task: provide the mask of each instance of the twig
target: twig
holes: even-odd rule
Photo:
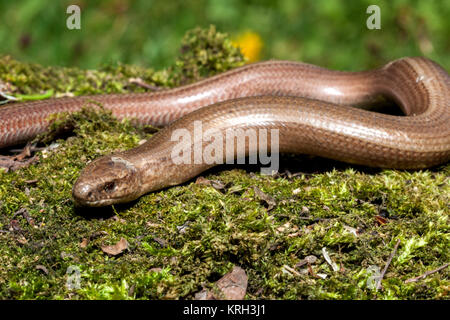
[[[3,98],[1,102],[0,100],[0,104],[4,104],[9,102],[11,101],[15,101],[20,100],[16,98],[1,91],[0,92],[0,98]]]
[[[30,215],[26,208],[22,208],[20,209],[14,213],[12,219],[13,219],[18,215],[22,215],[31,226],[34,226],[34,220]]]
[[[151,85],[147,83],[145,83],[142,79],[138,78],[130,78],[129,80],[129,84],[130,83],[137,85],[141,87],[155,91],[163,90],[162,89],[162,88],[157,86]]]
[[[429,271],[428,271],[421,275],[417,277],[408,279],[404,281],[405,285],[407,283],[416,282],[427,277],[427,276],[440,271],[446,268],[450,265],[450,263],[446,263],[446,264],[436,269]]]
[[[377,284],[376,289],[377,290],[381,289],[381,283],[388,268],[397,250],[400,243],[400,239],[398,239],[397,243],[396,243],[392,253],[391,254],[381,274]]]
[[[287,273],[293,274],[297,276],[298,276],[302,275],[294,269],[290,267],[287,265],[283,265],[283,267],[284,271],[289,272]]]
[[[29,151],[31,152],[40,151],[46,149],[46,147],[37,147],[36,144],[32,144],[34,145],[29,145]],[[25,148],[21,148],[17,149],[18,148],[12,149],[8,149],[7,151],[10,153],[22,153],[27,146],[23,147]]]

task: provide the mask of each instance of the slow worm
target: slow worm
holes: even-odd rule
[[[0,108],[0,148],[27,140],[46,129],[49,115],[63,111],[73,112],[94,101],[101,104],[119,118],[135,118],[137,122],[159,126],[170,124],[158,132],[142,145],[126,151],[102,157],[87,165],[73,187],[73,196],[78,205],[101,206],[134,200],[145,193],[185,182],[215,164],[202,162],[173,163],[172,151],[180,142],[172,140],[174,131],[182,129],[194,136],[191,142],[184,145],[185,152],[193,149],[196,142],[194,123],[201,120],[203,131],[211,129],[225,136],[225,132],[252,129],[279,130],[279,152],[310,154],[363,165],[404,169],[424,168],[447,162],[450,158],[450,75],[441,67],[427,58],[400,58],[375,70],[356,72],[332,71],[312,65],[287,61],[269,61],[244,66],[187,86],[152,93],[111,95],[54,99],[31,103],[16,104]],[[353,106],[376,104],[382,100],[390,100],[400,106],[406,116],[395,116],[361,109]],[[223,150],[223,157],[240,157],[258,152],[258,146],[247,145],[243,150],[228,148]]]

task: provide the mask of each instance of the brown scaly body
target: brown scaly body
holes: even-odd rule
[[[145,193],[186,181],[213,165],[207,164],[174,164],[170,156],[175,143],[170,140],[173,131],[182,128],[192,131],[194,121],[201,119],[204,131],[210,128],[220,131],[254,128],[279,129],[279,151],[312,154],[363,165],[396,168],[422,168],[446,162],[450,159],[450,77],[444,69],[426,58],[404,58],[392,62],[379,69],[361,72],[346,72],[332,71],[311,65],[286,61],[269,61],[245,66],[187,86],[160,92],[144,94],[111,95],[49,100],[0,108],[0,147],[10,145],[30,138],[47,127],[46,117],[52,113],[77,110],[90,99],[100,103],[118,117],[136,118],[139,122],[161,126],[171,123],[141,146],[124,152],[100,158],[87,166],[74,186],[73,193],[75,200],[82,205],[100,206],[133,200]],[[370,104],[379,100],[380,95],[393,100],[400,105],[406,116],[393,116],[355,108],[348,105]],[[244,153],[257,152],[247,148]]]

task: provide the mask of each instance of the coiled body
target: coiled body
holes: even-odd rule
[[[422,168],[446,162],[450,159],[450,77],[444,69],[426,58],[402,58],[375,70],[360,72],[345,72],[333,71],[306,64],[286,61],[271,61],[245,66],[185,87],[147,94],[113,95],[50,100],[0,109],[0,147],[28,139],[46,127],[46,117],[51,113],[77,110],[90,99],[98,101],[120,118],[135,118],[140,122],[161,126],[172,123],[156,134],[146,143],[136,148],[97,160],[87,166],[74,187],[73,196],[79,204],[96,206],[132,200],[147,192],[184,182],[213,165],[204,163],[174,164],[170,156],[176,142],[171,140],[174,130],[182,128],[190,132],[194,131],[193,122],[201,119],[204,131],[210,128],[219,132],[241,129],[279,129],[279,151],[312,154],[363,165],[396,168]],[[406,116],[393,116],[350,107],[378,102],[382,97],[392,100],[401,107]],[[244,156],[234,149],[224,151],[224,157],[231,152],[234,157]],[[258,150],[248,147],[243,152],[247,155]],[[192,148],[195,141],[185,147]]]

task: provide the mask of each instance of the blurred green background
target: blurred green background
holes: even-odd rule
[[[96,68],[104,63],[121,62],[161,68],[172,64],[179,51],[180,42],[186,31],[197,26],[204,27],[214,24],[219,31],[229,33],[232,38],[246,50],[250,60],[261,60],[270,58],[299,60],[331,68],[355,70],[373,67],[403,56],[427,56],[449,69],[450,65],[450,1],[417,1],[395,0],[388,1],[288,0],[271,1],[267,0],[199,0],[195,1],[177,0],[158,1],[152,0],[114,0],[110,1],[92,0],[48,1],[33,0],[11,1],[0,0],[0,55],[9,54],[20,60],[48,65],[75,66],[86,68]],[[81,30],[70,30],[66,28],[67,8],[71,3],[81,6]],[[366,26],[367,15],[366,10],[370,4],[377,4],[381,10],[381,30],[369,30]]]

